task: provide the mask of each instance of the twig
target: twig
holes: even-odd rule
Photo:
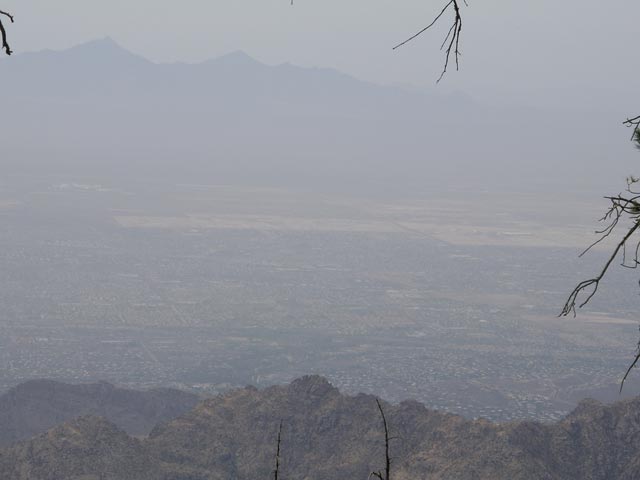
[[[450,0],[445,6],[442,10],[435,18],[431,23],[410,37],[394,47],[393,48],[394,50],[399,48],[410,42],[425,32],[437,23],[437,22],[454,2],[456,0]]]
[[[459,59],[461,55],[460,46],[460,41],[463,23],[460,8],[460,0],[449,0],[441,11],[434,19],[431,23],[413,35],[392,48],[395,50],[405,45],[424,33],[436,24],[447,11],[452,8],[454,12],[454,19],[450,28],[441,46],[441,50],[447,46],[445,53],[445,61],[443,70],[437,81],[438,83],[443,78],[447,71],[450,63],[451,53],[455,56],[456,70],[459,70]],[[466,0],[462,0],[466,6],[468,5]]]
[[[561,312],[560,316],[566,316],[572,313],[576,316],[576,307],[578,296],[585,290],[593,286],[593,290],[591,292],[583,302],[579,304],[578,308],[584,307],[593,297],[596,293],[601,282],[613,262],[618,255],[620,250],[624,248],[627,242],[640,227],[640,220],[631,227],[623,238],[616,246],[613,252],[609,257],[599,275],[591,279],[580,282],[571,293]],[[609,235],[612,231],[608,231],[603,238]]]
[[[1,19],[0,20],[0,34],[2,38],[2,48],[7,55],[12,55],[13,52],[8,44],[7,35],[6,31]],[[10,14],[4,11],[0,11],[0,15],[6,16],[10,19],[11,23],[14,23],[14,17]]]
[[[626,371],[624,376],[621,382],[619,393],[622,393],[623,388],[626,381],[630,373],[640,360],[640,342],[639,342],[637,347],[635,356],[633,361]]]
[[[627,180],[627,191],[631,197],[620,194],[616,196],[606,197],[612,204],[601,220],[610,222],[605,228],[596,232],[601,236],[585,250],[580,256],[584,255],[594,247],[612,234],[623,219],[631,221],[631,225],[615,247],[597,276],[579,283],[570,294],[559,316],[566,316],[570,314],[576,315],[576,304],[580,308],[584,307],[596,294],[601,282],[622,250],[622,259],[621,266],[634,269],[640,266],[640,240],[636,242],[631,254],[627,253],[630,240],[640,229],[640,193],[632,188],[635,184],[640,182],[638,178],[630,177]],[[625,382],[633,369],[640,361],[640,340],[637,346],[636,354],[631,364],[626,371],[620,386],[621,393]],[[584,292],[592,287],[592,289],[584,301],[578,304],[578,297]],[[640,117],[628,120],[630,125],[635,121],[640,122]]]
[[[632,136],[632,140],[635,139],[640,139],[640,115],[633,118],[630,118],[626,120],[626,121],[622,123],[628,127],[633,128]],[[640,147],[640,143],[638,147],[639,149]]]

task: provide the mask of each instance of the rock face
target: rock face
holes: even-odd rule
[[[36,380],[21,384],[0,397],[0,446],[7,446],[17,441],[26,439],[76,417],[90,415],[103,417],[112,422],[131,435],[146,435],[158,423],[171,420],[188,411],[198,403],[199,399],[196,395],[172,389],[161,389],[146,391],[137,391],[117,388],[107,383],[73,385],[45,380]]]
[[[72,479],[81,480],[123,479],[132,480],[148,480],[162,478],[159,466],[152,459],[141,442],[132,438],[107,421],[96,417],[82,417],[66,423],[25,443],[12,446],[0,453],[0,463],[1,479],[28,480],[34,479],[53,480]]]
[[[322,377],[305,377],[287,386],[259,390],[249,387],[204,401],[189,412],[154,429],[148,438],[142,441],[134,440],[104,420],[85,418],[68,423],[34,439],[0,451],[0,478],[9,480],[72,479],[96,479],[223,480],[251,480],[271,477],[278,424],[283,421],[281,476],[289,479],[316,480],[366,479],[370,471],[383,469],[384,463],[382,427],[374,396],[344,397]],[[396,406],[384,405],[392,436],[392,480],[477,480],[632,480],[640,477],[640,398],[607,406],[591,401],[584,402],[567,418],[553,426],[533,423],[494,424],[484,420],[470,421],[457,416],[431,411],[416,402],[408,401]]]

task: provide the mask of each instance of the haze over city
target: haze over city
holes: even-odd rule
[[[291,411],[290,432],[324,432],[351,452],[338,473],[316,474],[319,466],[291,460],[297,474],[326,479],[365,472],[370,466],[354,433],[331,433],[344,417],[359,429],[377,429],[353,412],[385,413],[417,443],[403,446],[400,480],[429,472],[461,478],[478,468],[423,449],[465,426],[499,450],[545,435],[563,437],[573,424],[611,416],[626,419],[637,399],[640,379],[632,369],[621,392],[621,382],[637,350],[638,271],[618,267],[618,256],[594,296],[575,316],[557,317],[575,285],[601,271],[623,233],[639,221],[631,209],[614,234],[579,258],[607,224],[599,222],[611,201],[602,198],[625,190],[627,177],[637,172],[638,152],[623,121],[637,113],[633,102],[640,65],[631,59],[640,4],[587,2],[576,5],[546,1],[518,5],[496,0],[464,6],[459,72],[453,58],[439,83],[447,52],[439,49],[451,23],[448,13],[431,29],[399,49],[391,49],[428,24],[447,5],[436,2],[224,2],[20,2],[6,0],[0,8],[15,15],[15,24],[2,19],[15,54],[0,59],[2,94],[0,175],[0,404],[8,412],[0,420],[0,474],[28,480],[80,469],[23,453],[64,445],[71,430],[98,456],[91,432],[126,431],[108,448],[139,449],[135,461],[164,458],[160,470],[137,477],[146,467],[121,462],[130,473],[103,470],[115,453],[87,463],[80,478],[253,478],[271,470],[241,459],[247,449],[269,458],[270,450],[247,431],[270,429]],[[216,441],[216,458],[199,457],[186,425],[232,432]],[[529,478],[569,478],[559,466],[574,454],[557,448],[557,462],[535,451],[534,460],[559,476]],[[479,478],[527,478],[507,473],[532,471],[524,459],[515,470],[477,470]],[[612,478],[633,478],[639,470],[632,455]],[[536,432],[521,433],[518,422],[536,422]],[[592,449],[575,450],[591,460]],[[583,431],[609,432],[608,425]],[[600,432],[584,441],[600,443]],[[42,476],[29,465],[44,465]]]

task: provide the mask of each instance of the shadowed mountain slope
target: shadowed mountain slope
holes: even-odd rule
[[[35,479],[58,480],[99,480],[106,479],[153,480],[163,478],[160,468],[140,441],[132,438],[112,424],[100,418],[92,417],[82,417],[68,422],[23,444],[19,444],[0,452],[0,475],[2,479],[31,480]]]
[[[139,391],[117,388],[107,383],[73,385],[46,380],[34,380],[19,385],[0,397],[0,446],[5,446],[20,440],[26,439],[76,417],[90,415],[104,417],[132,435],[145,435],[158,423],[168,421],[186,412],[196,405],[199,399],[196,395],[172,389],[160,389],[145,391]]]
[[[260,391],[250,387],[204,401],[191,411],[155,429],[147,440],[131,445],[132,440],[97,419],[82,419],[88,427],[77,430],[75,443],[67,440],[73,422],[30,441],[18,444],[0,453],[0,477],[10,480],[28,478],[35,480],[49,478],[44,473],[48,464],[67,479],[78,473],[98,475],[102,466],[109,464],[102,447],[108,443],[116,454],[129,446],[139,453],[134,457],[124,455],[120,466],[131,465],[129,472],[139,471],[141,465],[149,465],[158,479],[195,480],[268,478],[272,468],[278,422],[283,419],[282,476],[288,478],[327,480],[366,478],[370,470],[382,468],[384,462],[382,429],[374,398],[368,395],[344,396],[321,377],[305,377],[283,387],[273,387]],[[591,401],[584,402],[567,418],[556,424],[519,423],[499,425],[482,420],[470,421],[457,416],[431,411],[416,402],[408,401],[395,406],[385,405],[394,439],[392,446],[394,480],[423,478],[437,480],[631,480],[640,476],[640,398],[607,406]],[[85,458],[81,453],[96,441],[96,455]],[[133,477],[113,471],[107,478],[125,480]],[[19,476],[17,472],[34,472],[32,477]]]

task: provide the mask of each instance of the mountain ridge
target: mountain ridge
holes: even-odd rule
[[[546,191],[560,191],[573,184],[609,185],[628,174],[625,164],[618,171],[600,160],[607,157],[635,160],[634,154],[620,138],[616,122],[598,114],[586,125],[567,122],[563,116],[533,109],[503,109],[484,105],[463,93],[444,93],[370,83],[329,68],[308,68],[289,64],[267,65],[237,51],[199,63],[155,63],[135,55],[107,37],[65,50],[19,54],[0,61],[0,73],[6,93],[0,127],[4,134],[2,166],[10,173],[36,169],[48,174],[62,171],[81,176],[106,176],[116,179],[178,178],[185,182],[208,177],[217,183],[305,188],[322,191],[375,194],[381,191],[418,192],[451,185],[463,188],[505,189],[515,184]]]
[[[110,465],[106,445],[118,452],[129,448],[137,452],[135,460],[125,456],[119,472],[106,477],[115,480],[132,480],[134,471],[153,471],[156,479],[177,480],[251,479],[266,478],[271,473],[278,423],[282,421],[282,474],[288,478],[331,480],[343,478],[365,478],[370,471],[380,469],[384,461],[384,442],[381,422],[374,396],[368,395],[344,396],[323,377],[307,376],[286,385],[259,390],[253,387],[239,389],[202,401],[190,411],[153,429],[148,438],[135,443],[115,427],[95,418],[71,421],[31,440],[0,450],[0,476],[9,480],[38,480],[51,477],[41,474],[26,477],[14,472],[46,471],[47,464],[60,475],[100,475],[101,466]],[[495,424],[483,419],[473,420],[431,410],[415,401],[405,401],[397,405],[383,404],[394,440],[391,446],[394,480],[422,478],[438,480],[630,480],[640,475],[640,438],[634,434],[640,427],[640,397],[606,406],[594,401],[583,402],[574,412],[555,424],[528,422]],[[97,452],[87,460],[76,452]],[[130,471],[123,467],[132,461]]]

